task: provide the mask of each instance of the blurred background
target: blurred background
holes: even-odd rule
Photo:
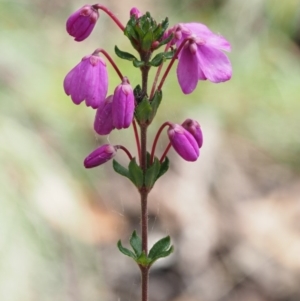
[[[149,202],[150,244],[166,235],[171,235],[176,250],[168,259],[159,261],[153,267],[150,280],[150,301],[300,301],[300,18],[300,0],[275,1],[271,0],[186,0],[102,1],[126,24],[131,6],[137,6],[142,12],[149,11],[158,21],[168,15],[171,25],[181,22],[200,22],[226,37],[232,43],[232,51],[229,56],[233,66],[233,77],[231,81],[216,85],[209,82],[200,82],[195,92],[187,96],[183,95],[177,82],[175,68],[164,86],[164,98],[155,122],[150,131],[149,148],[153,136],[161,123],[167,120],[180,123],[188,117],[198,119],[204,133],[204,143],[199,160],[193,164],[184,161],[171,151],[169,155],[171,162],[170,172],[161,178],[151,193]],[[76,301],[87,300],[126,301],[139,300],[139,270],[130,259],[117,252],[116,243],[120,237],[126,246],[133,228],[139,230],[139,205],[138,194],[127,179],[113,174],[111,162],[93,170],[84,170],[83,160],[90,152],[103,143],[123,144],[135,154],[132,129],[113,133],[107,137],[98,137],[93,130],[94,111],[83,104],[76,107],[63,91],[62,83],[65,76],[84,56],[93,52],[98,47],[102,47],[112,54],[123,73],[129,77],[133,85],[139,84],[139,71],[132,68],[131,64],[114,57],[113,48],[116,43],[120,49],[130,51],[129,43],[113,22],[102,12],[96,28],[86,41],[77,44],[65,31],[65,22],[70,14],[86,3],[78,0],[34,0],[8,1],[0,0],[0,7],[0,167],[0,301]],[[109,94],[120,81],[108,64],[110,79]],[[157,151],[162,153],[168,142],[164,134]],[[118,161],[126,164],[126,157],[118,153]]]

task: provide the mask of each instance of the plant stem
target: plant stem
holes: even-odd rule
[[[145,186],[140,189],[141,203],[141,223],[142,251],[148,256],[148,217],[147,202],[148,192]],[[140,160],[140,166],[143,172],[143,181],[145,181],[145,177],[147,169],[147,132],[148,124],[140,124],[140,145],[141,149]],[[142,97],[147,96],[148,80],[148,76],[150,67],[147,64],[151,56],[151,53],[140,53],[141,60],[145,62],[145,66],[141,67],[142,83]],[[149,271],[149,267],[140,266],[141,272],[141,282],[142,301],[148,301],[148,293]]]

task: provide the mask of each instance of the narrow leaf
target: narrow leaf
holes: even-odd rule
[[[139,257],[141,255],[142,251],[142,243],[141,239],[137,234],[135,230],[132,234],[131,238],[130,239],[130,244],[134,251],[137,257]]]
[[[153,164],[147,169],[145,177],[145,186],[148,188],[152,188],[155,182],[158,177],[158,175],[160,171],[160,163],[158,159],[156,158],[155,157]]]
[[[153,34],[151,30],[147,32],[146,33],[142,40],[142,48],[145,52],[146,51],[150,50],[151,47],[153,42]]]
[[[128,60],[130,61],[134,61],[138,59],[133,55],[127,52],[121,51],[116,45],[115,47],[115,51],[116,55],[122,59]]]
[[[133,62],[134,67],[139,68],[145,65],[146,64],[142,61],[140,61],[136,59],[134,59]]]
[[[115,172],[130,179],[130,175],[128,169],[127,169],[116,161],[117,160],[113,159],[113,168]]]
[[[144,98],[136,108],[135,112],[135,116],[137,120],[141,123],[146,122],[151,114],[152,110],[151,104],[149,102],[147,98]]]
[[[134,157],[129,164],[128,168],[129,170],[130,179],[138,189],[142,187],[143,183],[143,173],[141,168],[137,165],[136,160]]]
[[[125,255],[130,257],[134,259],[135,261],[136,259],[136,257],[134,253],[128,249],[122,246],[121,240],[119,240],[117,244],[119,251]]]
[[[158,108],[161,102],[162,98],[162,91],[156,91],[153,97],[150,102],[151,103],[152,111],[150,116],[149,117],[149,121],[152,121],[154,118],[156,114]]]
[[[156,180],[162,176],[162,175],[166,173],[169,168],[169,159],[166,157],[164,161],[161,163],[159,172],[157,176],[157,179]]]

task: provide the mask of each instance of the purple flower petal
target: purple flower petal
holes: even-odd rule
[[[91,107],[95,109],[103,102],[106,96],[108,88],[108,76],[105,61],[97,55],[90,55],[83,58],[81,62],[70,71],[65,78],[64,83],[64,89],[67,95],[71,95],[72,100],[76,104],[80,104],[84,100],[86,101],[86,105]]]
[[[198,81],[199,72],[198,71],[198,61],[196,53],[192,54],[189,48],[190,47],[184,47],[181,52],[181,54],[177,68],[177,75],[180,86],[184,94],[188,94],[192,92],[196,88]]]
[[[199,45],[198,47],[197,56],[201,70],[202,70],[206,78],[212,82],[217,83],[226,81],[230,79],[232,75],[232,69],[231,64],[229,60],[225,54],[221,51],[213,48],[210,48],[205,45]]]
[[[94,128],[96,132],[100,135],[106,135],[110,133],[115,127],[113,126],[112,113],[112,104],[113,96],[111,95],[106,98],[104,102],[101,103],[97,110],[94,123]]]

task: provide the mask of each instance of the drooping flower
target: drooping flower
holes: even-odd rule
[[[64,89],[66,94],[71,96],[72,99],[75,104],[80,104],[84,99],[87,106],[90,106],[95,109],[99,107],[100,103],[104,101],[107,93],[108,87],[108,76],[105,62],[102,58],[97,55],[92,54],[84,57],[81,62],[72,69],[67,75],[64,80]]]
[[[100,165],[105,163],[110,160],[116,155],[117,149],[115,146],[108,144],[106,144],[101,146],[95,150],[85,158],[84,163],[85,168],[92,168]]]
[[[181,125],[177,124],[170,124],[170,126],[168,130],[168,134],[171,144],[176,152],[185,160],[191,162],[196,161],[199,156],[199,149],[198,144],[194,137],[185,129]]]
[[[74,12],[68,19],[66,25],[66,29],[69,34],[75,38],[75,41],[81,41],[85,39],[89,36],[93,29],[99,17],[99,14],[97,9],[93,6],[89,5],[86,5]]]
[[[177,68],[177,75],[179,83],[183,93],[188,94],[192,92],[196,87],[199,80],[205,80],[207,79],[214,83],[218,83],[226,81],[230,79],[232,75],[232,69],[231,64],[227,56],[222,51],[230,51],[231,47],[229,43],[225,38],[210,31],[205,25],[198,23],[183,23],[173,27],[174,37],[173,42],[178,48],[185,39],[190,38],[182,49],[178,56],[179,62]]]
[[[113,124],[117,129],[128,128],[132,122],[134,113],[135,102],[133,90],[127,78],[124,77],[121,84],[117,86],[114,92],[112,106],[112,112]]]
[[[182,126],[193,136],[197,143],[199,148],[201,148],[203,144],[203,136],[201,128],[199,124],[196,120],[188,119],[187,119],[183,122]]]
[[[97,110],[94,123],[94,128],[96,132],[100,135],[107,135],[115,128],[113,124],[112,113],[112,105],[113,95],[111,95],[106,98],[104,102],[101,102]]]

